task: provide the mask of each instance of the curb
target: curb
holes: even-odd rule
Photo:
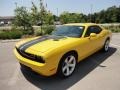
[[[13,42],[17,42],[21,40],[22,39],[13,39],[9,40],[0,40],[0,43],[4,43]]]

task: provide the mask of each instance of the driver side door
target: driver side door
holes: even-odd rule
[[[98,50],[100,39],[101,38],[99,34],[100,34],[102,30],[98,28],[96,27],[98,26],[89,26],[87,29],[83,39],[83,44],[79,46],[83,48],[80,48],[80,58],[82,58],[82,59],[92,54]],[[91,37],[90,35],[91,33],[95,33],[97,35],[95,37]]]
[[[91,51],[88,53],[90,53],[94,52],[98,50],[100,46],[101,37],[100,34],[102,31],[102,30],[99,26],[95,25],[93,26],[89,26],[86,32],[85,37],[86,38],[89,40],[89,44],[91,48],[89,51]],[[90,35],[91,33],[95,33],[97,35],[95,37],[91,37]]]

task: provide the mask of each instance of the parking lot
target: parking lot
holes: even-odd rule
[[[24,69],[20,69],[20,68],[19,64],[15,57],[13,53],[13,49],[16,42],[17,41],[11,41],[1,40],[0,43],[0,86],[0,90],[37,90],[41,89],[46,90],[63,90],[67,89],[74,90],[120,90],[120,33],[116,34],[113,34],[113,36],[111,41],[110,48],[109,52],[105,53],[101,52],[97,52],[97,53],[87,58],[83,61],[79,63],[75,72],[71,77],[64,79],[54,76],[50,77],[43,77],[37,74],[30,71],[28,71]]]

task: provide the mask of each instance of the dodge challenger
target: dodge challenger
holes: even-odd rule
[[[21,66],[23,66],[23,65],[30,68],[32,70],[44,76],[50,76],[56,74],[62,77],[67,77],[71,75],[72,75],[76,68],[76,65],[85,58],[98,51],[99,50],[101,50],[105,52],[109,51],[109,45],[111,38],[111,32],[96,24],[92,23],[70,23],[72,24],[67,24],[56,27],[56,28],[50,35],[46,35],[33,38],[24,39],[17,43],[16,43],[14,51],[15,55],[17,58]]]

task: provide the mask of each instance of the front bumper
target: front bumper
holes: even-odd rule
[[[25,58],[18,53],[16,49],[14,49],[14,53],[17,58],[21,64],[22,64],[30,68],[34,71],[44,76],[50,76],[55,74],[56,72],[56,68],[50,67],[48,63],[41,63],[33,61],[29,59]]]

